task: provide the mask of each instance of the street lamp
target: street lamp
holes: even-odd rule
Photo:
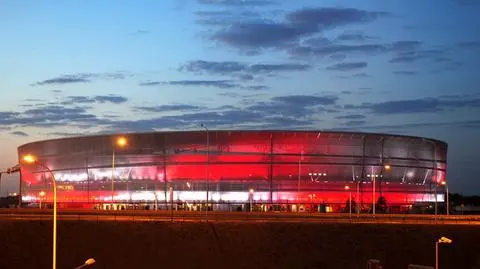
[[[91,259],[86,260],[84,264],[77,267],[74,269],[80,269],[91,265],[95,263],[96,262],[93,258],[89,258]]]
[[[43,191],[40,191],[39,194],[40,197],[39,202],[39,208],[42,209],[42,201],[43,197],[47,194]]]
[[[252,188],[249,190],[250,194],[250,212],[254,211],[253,210],[253,199],[254,189]]]
[[[122,148],[126,146],[128,142],[126,138],[124,137],[118,137],[113,145],[112,150],[112,166],[111,185],[111,208],[113,211],[114,195],[114,186],[115,168],[115,152],[116,146]]]
[[[296,197],[297,203],[298,208],[299,208],[301,204],[300,203],[300,196],[299,198],[300,193],[301,175],[301,169],[302,161],[304,157],[304,152],[303,147],[302,145],[301,155],[298,161],[298,178],[297,189],[297,193]]]
[[[443,186],[445,186],[446,198],[446,213],[448,217],[449,214],[449,192],[448,185],[446,181],[442,181],[441,184]]]
[[[207,158],[206,162],[205,173],[206,191],[206,215],[208,214],[209,196],[209,184],[208,180],[209,168],[209,160],[210,156],[209,149],[209,131],[207,127],[203,124],[200,125],[200,126],[205,129],[206,137]]]
[[[37,159],[35,156],[29,154],[27,155],[26,155],[22,158],[23,162],[24,162],[28,164],[36,164],[47,170],[50,174],[52,178],[53,188],[53,192],[54,196],[53,201],[53,259],[52,263],[53,269],[56,269],[56,254],[57,222],[57,195],[56,180],[54,174],[51,169]]]
[[[376,209],[376,178],[381,177],[383,176],[380,174],[375,174],[373,164],[371,170],[372,186],[372,211],[373,215],[375,215]],[[387,164],[382,167],[386,170],[390,170],[391,168],[391,166]]]
[[[438,263],[439,258],[438,249],[438,245],[443,243],[444,244],[451,244],[452,242],[452,240],[448,238],[444,237],[442,237],[436,241],[435,244],[436,248],[435,249],[435,269],[438,269]]]
[[[346,191],[349,191],[349,216],[351,219],[352,213],[352,196],[351,192],[350,187],[349,185],[346,185],[345,188]]]

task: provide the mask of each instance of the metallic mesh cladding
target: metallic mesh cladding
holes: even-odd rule
[[[59,201],[63,203],[88,203],[113,200],[118,201],[148,201],[153,199],[167,201],[172,190],[175,201],[183,202],[208,200],[213,203],[237,203],[247,202],[252,194],[257,203],[344,203],[348,196],[344,189],[346,185],[350,186],[355,200],[367,203],[372,202],[373,177],[377,180],[376,197],[382,196],[391,204],[410,204],[421,201],[432,201],[436,194],[439,201],[443,199],[439,186],[446,178],[446,164],[447,144],[441,141],[423,138],[377,134],[306,131],[209,131],[207,148],[207,131],[187,131],[183,132],[167,132],[124,134],[129,143],[121,149],[115,146],[115,138],[121,135],[113,135],[67,138],[35,142],[18,147],[19,160],[24,154],[33,154],[53,171],[58,184]],[[51,175],[38,166],[22,164],[21,172],[23,201],[51,200]],[[112,158],[115,150],[115,168],[112,170]],[[46,191],[45,197],[37,196],[40,191]]]

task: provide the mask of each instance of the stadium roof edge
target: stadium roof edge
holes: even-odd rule
[[[328,130],[315,129],[303,130],[293,130],[271,129],[263,129],[259,130],[251,129],[247,130],[237,129],[208,129],[209,132],[273,132],[271,133],[280,132],[301,132],[305,133],[320,132],[334,134],[343,134],[362,135],[383,136],[394,137],[427,141],[439,143],[443,144],[448,145],[448,143],[444,141],[437,139],[425,137],[418,136],[404,135],[383,133],[369,132],[342,131]],[[47,139],[29,142],[18,146],[17,148],[19,148],[33,144],[48,142],[67,140],[74,139],[84,138],[107,137],[111,136],[132,135],[144,135],[160,133],[174,133],[201,132],[205,132],[205,129],[198,129],[194,130],[184,130],[176,131],[178,130],[161,131],[139,132],[124,132],[106,133],[98,134],[73,136],[50,139]]]

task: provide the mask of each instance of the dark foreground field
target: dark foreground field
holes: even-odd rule
[[[480,268],[480,230],[478,226],[430,226],[382,225],[345,225],[305,223],[161,223],[65,222],[59,222],[58,233],[58,269],[72,268],[83,263],[86,258],[94,257],[98,263],[90,268],[267,268],[296,268],[347,269],[366,268],[366,260],[370,258],[380,259],[387,269],[407,268],[407,264],[412,263],[434,265],[434,239],[439,236],[446,236],[454,240],[452,245],[440,247],[440,268],[463,269]],[[36,221],[24,222],[12,222],[0,221],[0,268],[51,268],[51,222]]]

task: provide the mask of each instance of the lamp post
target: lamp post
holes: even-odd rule
[[[39,194],[39,199],[40,197],[39,202],[39,208],[42,209],[42,201],[43,197],[47,194],[43,191],[40,191]]]
[[[346,189],[349,193],[349,216],[351,219],[352,215],[352,196],[351,192],[350,187],[351,186],[347,185],[345,187],[345,191]]]
[[[302,148],[301,155],[301,156],[298,162],[298,175],[297,192],[297,199],[296,199],[298,204],[298,208],[300,207],[300,202],[299,198],[300,192],[301,174],[301,166],[303,158],[303,150]],[[298,209],[297,210],[298,213]]]
[[[250,212],[254,211],[253,210],[253,198],[254,190],[252,187],[249,191],[250,195]]]
[[[93,264],[96,262],[93,258],[89,258],[91,259],[86,260],[83,265],[81,265],[75,268],[75,269],[79,269],[84,268]]]
[[[203,124],[201,124],[201,127],[205,129],[206,137],[207,158],[206,163],[205,171],[206,197],[206,215],[208,214],[209,196],[209,184],[208,180],[209,168],[209,159],[210,155],[209,150],[209,131],[207,127]]]
[[[111,208],[113,211],[114,197],[114,187],[115,169],[115,152],[116,146],[118,146],[122,148],[126,146],[127,144],[127,139],[124,137],[118,137],[113,145],[112,150],[112,165],[111,184]]]
[[[438,248],[439,244],[451,244],[452,242],[452,240],[448,238],[444,237],[442,237],[436,241],[435,244],[435,269],[438,269],[439,259],[439,253]]]
[[[56,255],[57,223],[57,195],[56,180],[54,174],[50,168],[38,160],[35,156],[31,155],[26,155],[22,158],[24,162],[30,164],[36,164],[48,171],[52,178],[53,188],[53,192],[54,196],[53,201],[53,258],[52,263],[53,269],[56,269]]]
[[[375,174],[373,165],[371,171],[372,185],[372,211],[373,215],[375,215],[376,203],[376,178],[383,175],[379,174]],[[388,164],[383,166],[383,169],[388,170],[392,169],[390,168],[392,167]]]
[[[376,199],[375,195],[375,191],[376,175],[374,173],[374,168],[372,164],[372,166],[371,174],[372,180],[372,211],[372,212],[375,217],[375,199]]]
[[[172,224],[174,220],[173,219],[174,214],[173,213],[173,206],[174,198],[173,187],[170,187],[169,189],[170,199],[170,203],[171,219]]]
[[[446,203],[446,214],[448,217],[449,213],[449,194],[448,183],[446,181],[442,181],[441,184],[441,185],[445,186]]]

